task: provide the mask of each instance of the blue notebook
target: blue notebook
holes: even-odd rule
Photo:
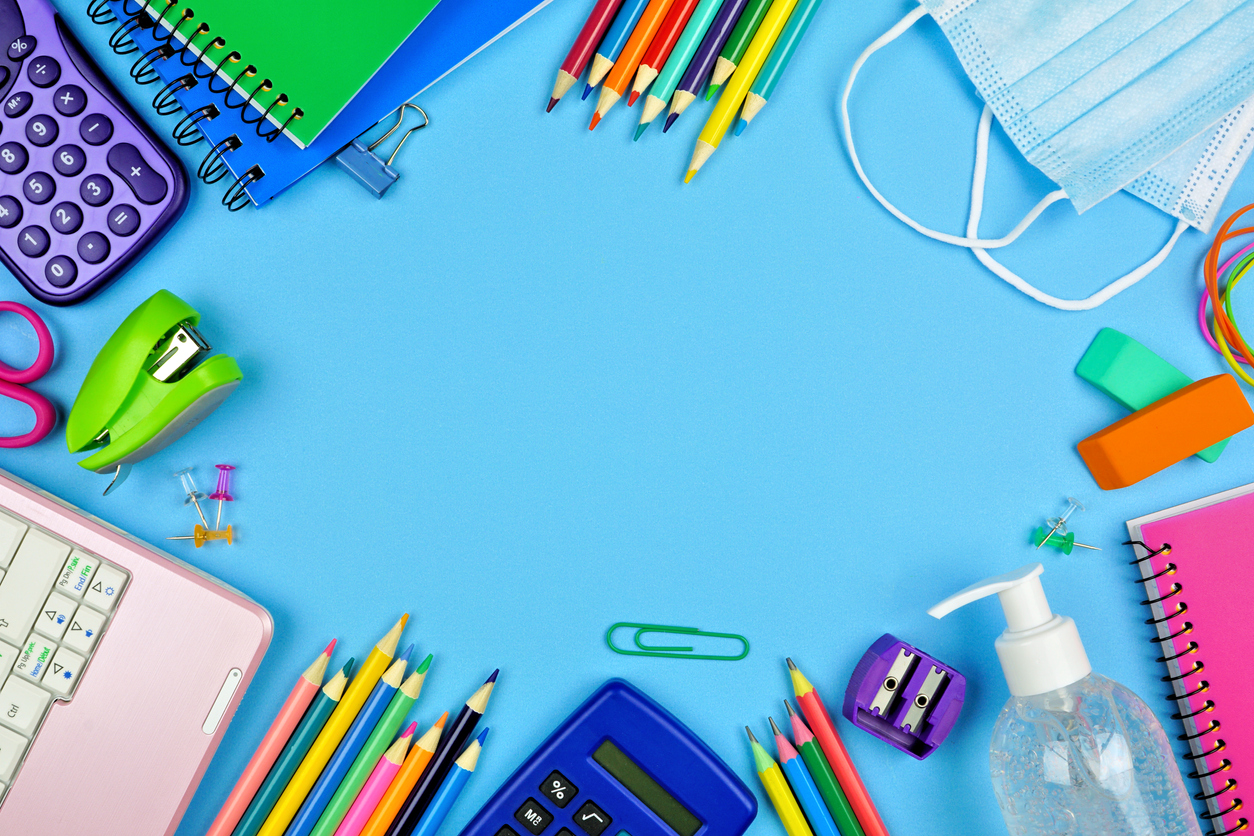
[[[197,174],[208,183],[221,181],[227,186],[224,202],[234,208],[264,204],[328,159],[405,102],[435,83],[537,11],[552,0],[442,0],[362,89],[310,145],[302,150],[291,142],[266,140],[274,128],[265,120],[247,123],[256,116],[237,92],[222,92],[222,86],[200,77],[190,89],[184,88],[197,65],[194,56],[177,53],[147,61],[136,70],[149,66],[159,79],[147,86],[154,92],[154,105],[161,101],[171,106],[162,112],[181,108],[175,129],[184,132],[184,145],[197,129],[206,139],[204,160]],[[152,29],[130,25],[125,32],[138,49],[126,55],[133,63],[162,53]],[[115,29],[128,25],[123,0],[107,0],[116,18]],[[134,0],[128,5],[133,12],[138,6]],[[142,78],[146,75],[135,70],[132,75]],[[125,42],[125,35],[114,40]]]

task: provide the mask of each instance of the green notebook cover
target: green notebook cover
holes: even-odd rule
[[[217,70],[217,78],[201,79],[200,84],[213,83],[214,89],[223,89],[234,81],[235,89],[229,93],[229,103],[237,106],[249,101],[249,121],[266,118],[274,131],[282,125],[285,134],[304,149],[328,125],[440,1],[436,0],[404,0],[390,4],[348,4],[331,0],[309,0],[296,4],[267,3],[251,0],[173,0],[166,5],[159,0],[145,3],[148,14],[154,17],[182,43],[189,43],[186,61],[199,54],[206,65]]]

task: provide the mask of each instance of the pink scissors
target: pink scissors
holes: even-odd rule
[[[0,361],[0,394],[24,403],[34,411],[36,419],[34,428],[25,434],[18,436],[0,436],[0,448],[15,448],[33,445],[44,438],[55,426],[57,417],[55,409],[47,398],[18,384],[29,383],[42,377],[51,367],[54,357],[54,347],[51,335],[46,325],[36,313],[25,305],[9,301],[0,301],[0,312],[8,311],[19,314],[27,320],[33,328],[38,338],[39,350],[36,360],[26,369],[17,370]]]

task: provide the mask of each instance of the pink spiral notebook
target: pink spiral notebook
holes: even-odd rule
[[[1205,799],[1208,811],[1203,815],[1215,836],[1247,829],[1249,814],[1243,810],[1242,794],[1254,788],[1254,713],[1249,704],[1254,690],[1254,538],[1254,488],[1251,484],[1128,521],[1127,526],[1134,546],[1158,638],[1154,640],[1160,662],[1164,662],[1174,691],[1175,717],[1181,721],[1190,752],[1182,754],[1185,776],[1202,784],[1196,797]]]

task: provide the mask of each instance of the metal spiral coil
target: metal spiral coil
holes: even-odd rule
[[[248,185],[258,181],[264,177],[264,173],[260,166],[254,165],[234,181],[223,197],[222,203],[229,211],[234,212],[238,211],[251,202],[246,190]]]
[[[216,119],[220,112],[214,104],[208,104],[189,113],[176,124],[171,134],[176,143],[184,147],[191,147],[204,140],[204,136],[197,127],[199,121]]]
[[[162,44],[149,50],[134,62],[130,70],[131,77],[137,84],[146,85],[158,80],[160,76],[153,67],[156,60],[164,60],[170,57],[175,52],[168,44]]]
[[[158,114],[165,116],[175,114],[182,106],[174,94],[179,90],[189,90],[196,86],[197,82],[193,75],[189,73],[171,82],[161,89],[154,98],[152,104]]]
[[[238,148],[242,144],[236,135],[232,134],[215,145],[206,155],[198,167],[197,175],[205,184],[212,184],[217,182],[228,173],[229,169],[223,158],[225,154]]]

